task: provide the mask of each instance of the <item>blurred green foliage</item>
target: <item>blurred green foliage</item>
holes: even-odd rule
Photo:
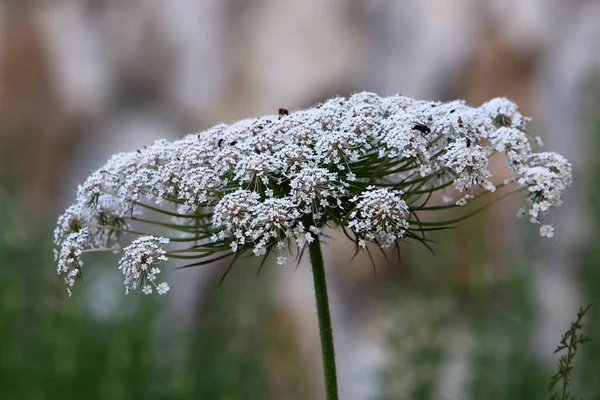
[[[455,231],[436,235],[435,256],[419,246],[413,248],[409,263],[415,266],[411,271],[409,280],[398,284],[390,292],[389,300],[395,321],[388,336],[388,349],[391,361],[381,372],[382,392],[380,400],[413,399],[432,399],[448,388],[440,386],[442,380],[450,381],[450,386],[462,386],[457,392],[467,393],[470,399],[503,400],[540,400],[549,398],[548,385],[549,379],[556,371],[556,363],[544,365],[535,352],[535,328],[534,300],[530,293],[534,274],[536,255],[530,251],[543,245],[536,234],[523,235],[520,240],[526,250],[512,259],[512,265],[499,277],[494,275],[494,256],[484,242],[484,217],[480,215],[463,224]],[[574,368],[572,390],[576,398],[588,400],[600,399],[600,308],[597,304],[588,311],[584,332],[593,339],[580,349]],[[600,248],[597,238],[593,235],[576,250],[573,267],[569,273],[575,274],[583,305],[600,298]],[[591,226],[600,226],[600,158],[593,155],[585,176],[576,176],[574,185],[587,185]],[[591,107],[587,112],[591,122],[586,128],[591,138],[590,149],[600,149],[600,117],[597,113],[597,99],[585,99]],[[452,365],[462,380],[466,374],[467,382],[452,382],[453,377],[442,376],[443,369],[449,370],[447,362],[458,353],[459,365]],[[475,267],[461,271],[460,241],[469,243],[467,264]],[[599,78],[590,92],[600,94]],[[535,245],[529,246],[531,240],[536,240]],[[578,310],[572,310],[574,319]],[[557,346],[561,338],[556,336]]]
[[[580,366],[574,374],[574,381],[580,385],[584,385],[589,393],[590,398],[600,399],[600,382],[598,373],[600,362],[600,306],[598,302],[600,295],[600,249],[596,237],[593,233],[585,247],[582,263],[582,287],[586,297],[596,302],[587,313],[585,325],[587,334],[592,337],[592,341],[586,344],[580,356],[583,360],[578,360]],[[600,226],[600,159],[593,157],[589,170],[594,172],[588,176],[590,195],[588,207],[594,214],[590,216],[592,226]],[[592,138],[591,148],[596,149],[600,148],[600,115],[596,115],[591,124]],[[596,101],[592,103],[593,111],[597,114],[597,106],[600,94],[600,76],[595,82]]]
[[[280,310],[271,301],[266,279],[255,279],[255,268],[235,268],[221,288],[216,281],[196,326],[173,335],[166,326],[165,306],[168,298],[149,296],[140,301],[141,293],[131,293],[123,302],[132,312],[120,312],[100,318],[90,311],[90,302],[97,301],[84,292],[91,290],[86,279],[76,291],[72,299],[68,299],[61,281],[54,273],[51,237],[53,222],[26,215],[15,203],[5,196],[0,199],[0,399],[220,399],[301,399],[312,398],[303,361],[294,345],[294,330]],[[102,267],[101,260],[90,260],[85,266],[91,269]],[[119,296],[124,296],[121,283],[117,280]]]
[[[436,255],[428,254],[426,249],[415,247],[410,261],[419,267],[412,273],[410,281],[398,286],[390,292],[390,301],[396,317],[387,340],[392,361],[382,371],[382,399],[434,399],[447,390],[470,394],[470,399],[507,399],[524,400],[547,399],[547,383],[552,371],[551,366],[545,368],[537,364],[532,349],[532,321],[529,288],[532,271],[529,265],[515,265],[500,278],[493,276],[493,266],[481,241],[485,237],[481,230],[483,225],[480,218],[474,218],[458,230],[470,244],[469,252],[474,269],[459,272],[461,262],[455,239],[456,232],[437,235]],[[442,375],[457,372],[457,377]],[[462,381],[465,373],[467,380]]]
[[[306,370],[311,361],[304,360],[297,347],[297,329],[273,299],[268,268],[256,279],[255,268],[235,267],[220,288],[217,276],[195,317],[196,325],[170,335],[165,316],[166,299],[150,296],[139,302],[140,293],[134,293],[118,303],[132,311],[100,318],[89,311],[93,296],[85,297],[86,287],[80,287],[69,301],[51,258],[53,220],[26,212],[14,200],[0,192],[0,399],[316,399]],[[547,400],[547,385],[556,365],[541,365],[532,348],[535,321],[530,293],[534,256],[524,251],[501,277],[494,276],[494,261],[484,241],[482,216],[469,221],[456,231],[436,235],[435,256],[421,246],[412,246],[408,263],[416,265],[407,280],[386,284],[392,321],[386,350],[391,361],[381,372],[381,399],[434,399],[445,388],[440,386],[443,380],[452,382],[452,377],[441,376],[455,352],[466,352],[467,382],[454,382],[473,399]],[[584,330],[594,340],[585,345],[575,364],[573,392],[587,400],[600,399],[598,368],[600,364],[600,306],[590,308]],[[582,247],[580,296],[584,301],[597,300],[600,293],[600,249],[594,235]],[[600,161],[596,158],[588,171],[592,227],[600,224]],[[469,244],[470,263],[478,267],[461,272],[461,250],[456,237]],[[600,148],[600,119],[592,122],[593,147]],[[91,260],[86,265],[91,269],[103,266]],[[116,282],[121,297],[123,292],[118,278]],[[115,259],[107,263],[116,268]]]

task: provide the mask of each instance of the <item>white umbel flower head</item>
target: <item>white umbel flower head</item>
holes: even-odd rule
[[[524,132],[514,128],[502,127],[494,131],[490,136],[490,141],[495,151],[505,153],[507,157],[507,164],[514,174],[520,174],[526,172],[527,168],[527,160],[531,153],[531,148],[528,137]]]
[[[125,276],[124,282],[127,294],[131,291],[136,289],[142,285],[144,294],[152,294],[152,287],[156,287],[158,294],[165,294],[169,289],[168,285],[165,283],[156,284],[157,275],[162,271],[154,265],[167,260],[166,252],[162,247],[169,243],[169,239],[163,237],[147,236],[143,236],[136,239],[128,246],[123,249],[124,253],[119,263],[119,268]]]
[[[243,240],[252,220],[254,212],[260,201],[260,194],[247,190],[240,189],[228,194],[224,196],[214,208],[212,216],[212,225],[217,228],[222,230],[222,237],[227,234],[232,234],[241,241],[242,246],[244,244]]]
[[[361,195],[354,197],[351,201],[356,202],[356,209],[351,213],[348,225],[361,239],[358,246],[365,247],[366,245],[365,240],[371,242],[375,242],[384,248],[390,247],[396,240],[402,238],[409,227],[408,218],[409,210],[404,200],[402,200],[402,192],[385,188],[380,189],[370,186]]]
[[[457,176],[454,180],[454,187],[461,192],[466,191],[469,195],[474,187],[478,186],[487,191],[493,192],[497,189],[491,181],[492,174],[488,169],[488,158],[483,148],[466,140],[458,140],[449,144],[446,149],[446,153],[439,158],[445,167],[451,169]]]
[[[81,268],[83,264],[81,257],[83,249],[87,246],[89,237],[89,232],[87,228],[84,228],[76,232],[70,234],[62,241],[60,250],[55,252],[55,260],[57,263],[57,273],[63,277],[67,287],[67,291],[70,297],[72,294],[72,289],[76,281],[76,279],[81,273]]]
[[[296,249],[316,241],[328,227],[342,226],[353,230],[360,248],[373,241],[386,248],[402,237],[419,238],[425,233],[417,215],[428,208],[429,199],[443,198],[447,208],[480,200],[487,193],[509,185],[524,194],[529,205],[527,212],[533,223],[543,224],[546,216],[561,203],[562,194],[571,183],[571,164],[557,153],[534,153],[525,129],[529,119],[520,114],[516,104],[504,98],[493,99],[479,107],[471,107],[463,101],[440,102],[415,100],[404,96],[380,97],[373,93],[358,93],[348,98],[337,97],[305,110],[244,120],[230,125],[223,124],[172,142],[161,140],[136,151],[115,155],[79,187],[75,203],[59,218],[55,234],[58,269],[70,290],[81,273],[81,255],[87,250],[118,250],[122,233],[134,235],[132,244],[126,248],[120,267],[126,276],[127,292],[139,287],[146,293],[165,293],[169,286],[156,283],[150,265],[167,258],[200,259],[205,263],[250,251],[260,257],[274,251],[283,263],[285,248]],[[138,231],[139,220],[146,227],[153,225],[172,231],[172,236],[183,249],[163,250],[164,240]],[[511,176],[499,182],[489,168],[489,159],[498,154],[506,158]],[[457,201],[448,192],[452,187],[463,194]],[[427,222],[444,226],[445,221]],[[549,227],[540,232],[548,237]],[[409,223],[409,215],[416,218]]]
[[[346,193],[344,186],[339,182],[338,175],[329,171],[324,168],[307,168],[298,172],[290,181],[291,197],[299,204],[307,206],[303,211],[307,213],[313,212],[314,213],[321,209],[333,206],[340,206],[340,200]],[[317,214],[317,218],[321,217]]]
[[[252,209],[253,213],[250,228],[246,233],[254,247],[253,251],[255,255],[262,255],[272,248],[271,244],[280,245],[283,241],[293,237],[301,214],[298,205],[288,198],[268,198],[263,202],[258,204]]]
[[[531,207],[528,212],[533,218],[538,220],[549,212],[551,208],[562,204],[562,194],[567,187],[572,183],[571,164],[563,157],[555,153],[540,153],[530,155],[528,160],[529,166],[519,178],[518,183],[528,191],[527,200]]]

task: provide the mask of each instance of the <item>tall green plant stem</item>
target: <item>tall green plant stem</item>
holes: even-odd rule
[[[309,250],[312,268],[316,300],[319,325],[326,394],[326,400],[338,400],[338,394],[335,358],[333,336],[328,297],[325,270],[319,237],[317,235],[315,239],[309,246]]]

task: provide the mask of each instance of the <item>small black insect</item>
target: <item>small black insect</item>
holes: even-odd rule
[[[431,132],[431,130],[428,126],[423,124],[417,123],[412,128],[412,129],[417,130],[423,133],[423,134],[427,134]]]
[[[222,139],[219,139],[217,145],[219,146],[217,147],[221,147],[224,141],[224,139],[220,138]]]
[[[453,113],[457,110],[454,109],[453,108],[450,112],[451,115]]]
[[[137,149],[137,151],[136,149],[137,153],[141,154],[141,150]]]
[[[471,140],[470,138],[466,138],[466,146],[468,149],[471,145]]]
[[[288,110],[284,108],[279,108],[278,112],[279,116],[280,119],[282,116],[286,116],[289,115],[289,110]]]
[[[233,146],[237,144],[237,141],[233,140],[235,141],[230,142],[229,145]]]

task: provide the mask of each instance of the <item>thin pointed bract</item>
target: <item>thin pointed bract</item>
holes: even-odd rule
[[[265,254],[257,270],[256,276],[258,277],[264,266],[265,265],[268,258],[270,254],[271,253],[266,253],[268,254]]]
[[[175,268],[178,269],[185,269],[198,266],[206,265],[232,256],[236,256],[240,254],[241,253],[228,253],[209,259],[201,259],[201,261],[200,261],[182,266]]]
[[[376,276],[376,265],[373,258],[369,248],[367,247],[363,248],[365,249],[371,262],[374,276]]]
[[[226,270],[222,276],[219,281],[219,285],[220,287],[227,276],[234,265],[236,260],[243,254],[243,251],[236,253],[233,259],[228,266]]]

